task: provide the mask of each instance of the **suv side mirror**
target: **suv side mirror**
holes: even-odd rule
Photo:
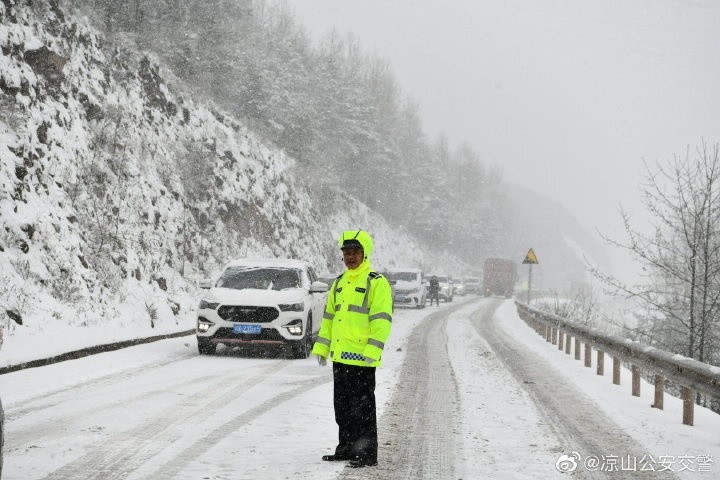
[[[327,292],[329,288],[328,284],[318,281],[316,281],[311,284],[309,292],[312,293],[322,293]]]
[[[198,287],[202,289],[211,289],[213,286],[213,281],[210,279],[202,279],[198,281]]]

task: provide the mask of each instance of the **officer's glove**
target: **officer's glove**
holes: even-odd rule
[[[371,364],[375,362],[375,360],[369,357],[364,357],[364,362],[368,364]]]
[[[323,356],[319,355],[316,355],[318,364],[319,366],[323,367],[327,365],[327,358]]]

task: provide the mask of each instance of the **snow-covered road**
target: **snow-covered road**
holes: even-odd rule
[[[579,450],[586,456],[612,453],[640,458],[645,453],[682,455],[688,451],[679,444],[677,452],[659,452],[601,408],[573,382],[564,370],[538,352],[549,348],[513,314],[513,305],[503,300],[466,297],[440,307],[396,312],[382,367],[377,376],[380,454],[378,468],[348,469],[341,463],[321,462],[320,455],[331,452],[337,437],[333,414],[331,367],[319,367],[314,359],[288,360],[279,354],[265,358],[226,349],[213,356],[198,356],[193,336],[164,341],[0,376],[0,388],[8,419],[4,479],[308,479],[548,479],[569,477],[555,467],[560,456]],[[572,478],[636,478],[640,472],[592,472],[579,464]],[[687,441],[706,442],[713,424],[690,431]],[[713,478],[712,473],[683,472],[681,478]],[[699,450],[711,454],[720,449],[716,442]],[[655,471],[646,478],[673,478]],[[629,395],[618,401],[632,405]]]

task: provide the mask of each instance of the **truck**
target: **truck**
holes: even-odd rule
[[[487,258],[484,263],[483,274],[483,291],[485,296],[498,295],[504,296],[510,298],[513,293],[515,283],[517,279],[517,266],[512,260],[503,258]]]

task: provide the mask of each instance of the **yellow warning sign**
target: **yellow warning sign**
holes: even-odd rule
[[[539,264],[539,262],[535,253],[533,249],[531,247],[522,263],[525,264]]]

